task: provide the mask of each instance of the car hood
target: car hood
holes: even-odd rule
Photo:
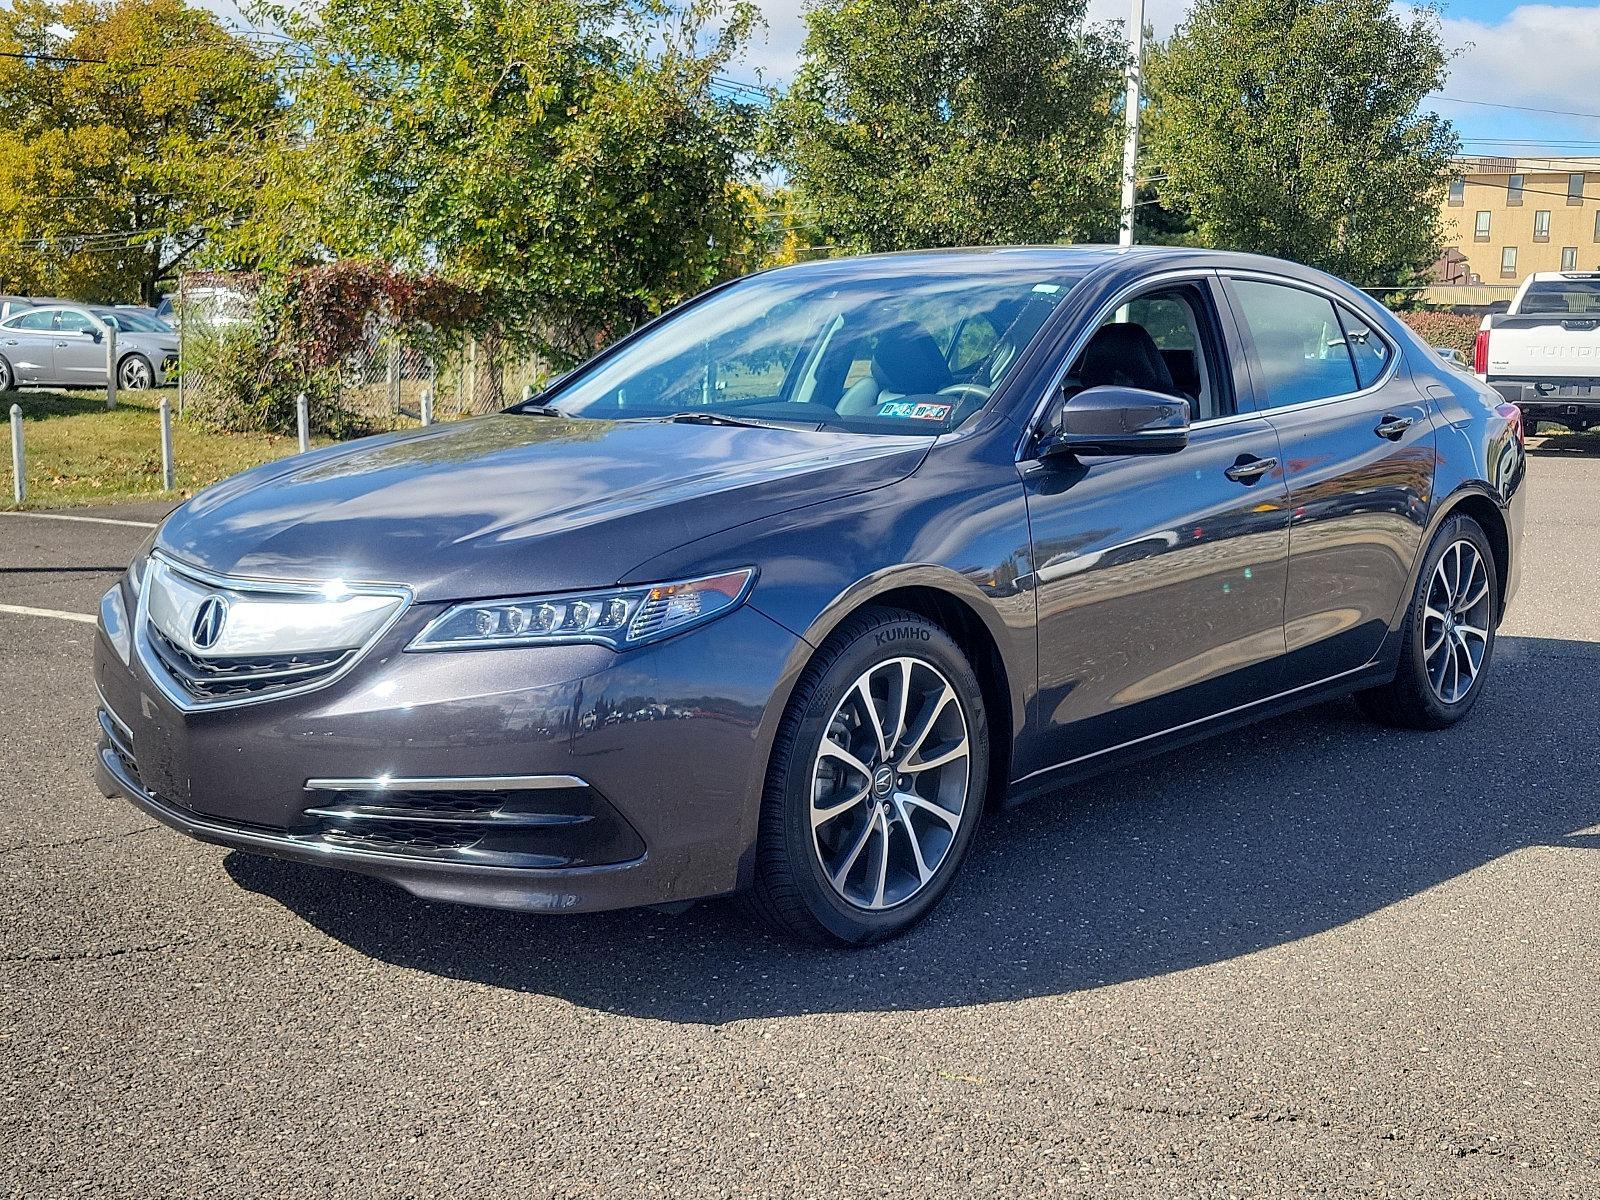
[[[916,470],[933,439],[797,429],[676,423],[664,420],[602,421],[509,413],[348,443],[252,469],[203,492],[173,513],[158,535],[161,549],[181,561],[218,573],[269,579],[332,579],[406,584],[419,600],[446,600],[629,583],[628,570],[674,547],[766,516],[892,483]]]

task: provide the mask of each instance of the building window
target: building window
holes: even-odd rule
[[[1502,252],[1500,276],[1503,278],[1512,278],[1516,277],[1517,248],[1513,246],[1506,246]]]
[[[1485,242],[1490,239],[1491,215],[1490,211],[1478,211],[1476,215],[1474,241]]]
[[[1507,192],[1507,206],[1521,206],[1523,202],[1524,178],[1523,174],[1513,174],[1508,177]]]
[[[1577,247],[1564,247],[1561,252],[1561,263],[1560,270],[1564,272],[1577,271]]]
[[[1594,241],[1600,244],[1600,209],[1595,213],[1594,236]]]
[[[1464,203],[1464,180],[1457,179],[1450,181],[1447,203],[1449,207],[1462,207]]]
[[[1547,210],[1538,210],[1535,214],[1533,230],[1533,241],[1538,242],[1548,242],[1550,233],[1550,225],[1551,213]]]
[[[1573,173],[1568,176],[1567,205],[1582,205],[1584,198],[1585,175],[1581,173]]]

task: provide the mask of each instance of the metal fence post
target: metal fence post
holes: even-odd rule
[[[421,397],[420,407],[421,425],[428,426],[432,424],[434,419],[434,396],[432,387],[424,390]]]
[[[104,338],[106,353],[107,376],[106,393],[106,409],[115,409],[117,402],[117,368],[116,329],[108,323],[104,323]]]
[[[9,415],[10,423],[13,479],[13,491],[15,503],[20,506],[25,502],[26,492],[22,416],[20,405],[14,403],[10,406]]]
[[[162,463],[163,491],[172,491],[175,486],[175,474],[172,438],[172,415],[169,397],[163,396],[159,403]]]
[[[309,448],[309,414],[308,399],[306,393],[302,392],[297,395],[296,402],[296,413],[299,453],[305,453]]]
[[[400,409],[401,356],[404,351],[391,341],[387,347],[386,381],[391,412],[398,415]]]

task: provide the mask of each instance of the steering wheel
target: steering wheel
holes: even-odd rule
[[[950,395],[954,396],[969,395],[975,397],[980,401],[986,401],[992,394],[994,388],[971,382],[959,382],[947,386],[939,390],[938,395]]]

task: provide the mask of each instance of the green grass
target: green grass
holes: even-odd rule
[[[22,407],[26,458],[27,508],[44,508],[170,497],[175,500],[246,468],[297,452],[296,438],[277,435],[218,433],[176,418],[176,390],[159,391],[123,392],[115,410],[105,409],[103,391],[25,391],[0,394],[0,408]],[[176,489],[163,493],[158,406],[164,393],[174,407],[173,434]],[[10,455],[5,453],[2,468],[5,478],[0,506],[13,507]]]

